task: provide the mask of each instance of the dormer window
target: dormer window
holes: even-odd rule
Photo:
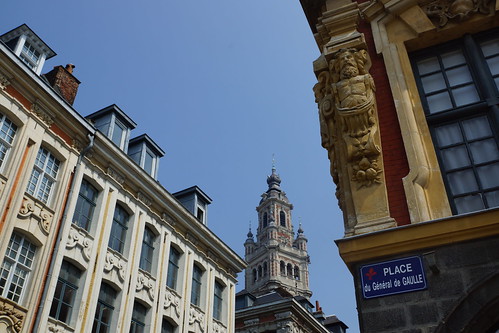
[[[114,143],[117,146],[126,153],[129,145],[127,143],[132,129],[136,128],[136,123],[123,112],[117,105],[114,104],[85,117],[93,122],[95,127]]]
[[[33,47],[27,40],[24,44],[20,57],[30,68],[35,69],[40,59],[40,52]]]
[[[38,75],[40,74],[46,59],[47,60],[56,55],[57,54],[41,40],[27,25],[24,24],[0,36],[0,38],[13,52],[19,58]]]
[[[179,192],[174,193],[173,196],[192,214],[199,220],[202,224],[207,225],[208,213],[208,206],[212,201],[199,187],[194,186]]]
[[[156,179],[158,171],[159,163],[159,159],[165,155],[164,151],[146,134],[140,136],[130,140],[128,148],[128,155],[151,176]]]

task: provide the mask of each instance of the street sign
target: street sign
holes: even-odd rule
[[[362,266],[360,270],[363,295],[366,299],[426,289],[427,285],[426,278],[421,257],[415,256]]]

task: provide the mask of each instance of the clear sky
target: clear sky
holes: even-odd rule
[[[257,223],[256,207],[263,192],[267,189],[266,178],[271,172],[273,153],[282,182],[281,186],[294,206],[293,221],[296,231],[300,220],[309,240],[310,268],[310,285],[313,292],[312,303],[319,300],[325,314],[335,314],[350,327],[349,332],[359,332],[352,278],[339,256],[334,240],[343,237],[343,222],[334,193],[326,151],[320,145],[319,123],[312,88],[316,81],[311,64],[320,54],[298,0],[150,0],[20,1],[11,0],[2,2],[1,34],[24,23],[28,24],[58,55],[45,64],[44,73],[57,65],[76,64],[74,75],[82,82],[74,106],[83,116],[115,103],[138,124],[131,136],[147,133],[167,153],[160,163],[159,182],[172,193],[194,185],[201,187],[213,200],[208,213],[209,227],[239,255],[244,256],[244,243],[250,221],[254,227]],[[244,288],[244,278],[241,274],[238,290]]]

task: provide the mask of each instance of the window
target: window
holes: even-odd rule
[[[126,127],[120,122],[116,120],[116,121],[112,129],[111,139],[119,148],[123,147],[124,136],[126,132]]]
[[[151,273],[152,265],[154,250],[154,241],[156,237],[150,228],[145,227],[140,258],[139,268]]]
[[[77,267],[65,261],[63,261],[56,288],[49,315],[54,318],[69,325],[73,309],[78,288],[79,280],[82,273]]]
[[[285,227],[286,225],[286,215],[284,211],[280,211],[280,225]]]
[[[286,275],[286,266],[284,262],[285,261],[280,261],[280,274],[282,275]]]
[[[125,209],[121,205],[116,205],[114,213],[113,220],[109,242],[108,244],[109,248],[113,249],[121,254],[123,254],[126,238],[127,235],[129,215]]]
[[[268,216],[266,212],[263,215],[263,219],[262,226],[263,228],[267,227],[268,223]]]
[[[79,194],[73,218],[73,223],[82,228],[88,231],[90,230],[91,223],[94,211],[96,204],[96,200],[98,191],[87,181],[83,180],[81,185]]]
[[[191,299],[191,303],[197,306],[200,306],[201,296],[202,277],[203,273],[202,269],[198,266],[199,265],[194,264],[193,269],[192,282]]]
[[[173,247],[170,247],[170,252],[168,265],[167,280],[167,286],[172,289],[176,290],[178,276],[179,266],[180,253]]]
[[[37,65],[40,58],[40,54],[39,51],[34,48],[30,43],[26,41],[23,46],[22,53],[21,51],[20,57],[31,69],[35,69]]]
[[[51,192],[56,179],[60,164],[60,163],[49,151],[44,148],[40,148],[38,152],[33,170],[28,184],[27,191],[30,195],[32,195],[44,203],[48,203]]]
[[[36,249],[35,245],[33,244],[23,236],[17,233],[13,233],[10,239],[0,272],[0,296],[7,298],[19,304],[23,296],[25,288],[28,283],[28,279],[31,272]]]
[[[111,287],[107,283],[102,283],[101,288],[99,294],[97,306],[93,324],[92,333],[106,333],[111,332],[111,326],[113,313],[115,309],[114,304],[115,300],[117,297],[117,292]]]
[[[223,319],[222,318],[223,298],[223,296],[224,286],[220,283],[217,281],[215,281],[214,289],[214,293],[213,314],[213,318],[219,320]]]
[[[161,333],[174,333],[175,331],[175,326],[170,323],[166,318],[163,318],[162,324]]]
[[[131,322],[130,333],[141,333],[145,332],[145,325],[147,313],[147,308],[143,305],[135,301],[133,309]]]
[[[7,158],[9,152],[12,147],[12,143],[17,130],[17,126],[10,121],[5,115],[0,114],[0,170],[2,169]]]
[[[268,272],[268,266],[267,262],[264,262],[263,267],[263,276],[267,276]]]
[[[295,280],[300,280],[300,278],[299,267],[295,265],[294,268],[294,276]]]
[[[257,270],[255,269],[252,270],[253,282],[256,282],[257,280]]]
[[[293,275],[293,268],[291,264],[289,262],[287,265],[287,273],[288,277],[292,277]]]
[[[455,215],[499,206],[499,165],[498,130],[499,110],[497,106],[499,79],[499,39],[495,30],[495,34],[472,36],[468,35],[457,41],[415,53],[411,55],[414,71],[423,105],[431,132],[452,209]]]

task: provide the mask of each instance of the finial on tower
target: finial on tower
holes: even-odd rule
[[[275,165],[275,153],[273,153],[272,156],[272,173],[275,173],[276,170]]]
[[[249,230],[247,236],[248,238],[252,238],[253,236],[251,229],[251,219],[249,222]]]

